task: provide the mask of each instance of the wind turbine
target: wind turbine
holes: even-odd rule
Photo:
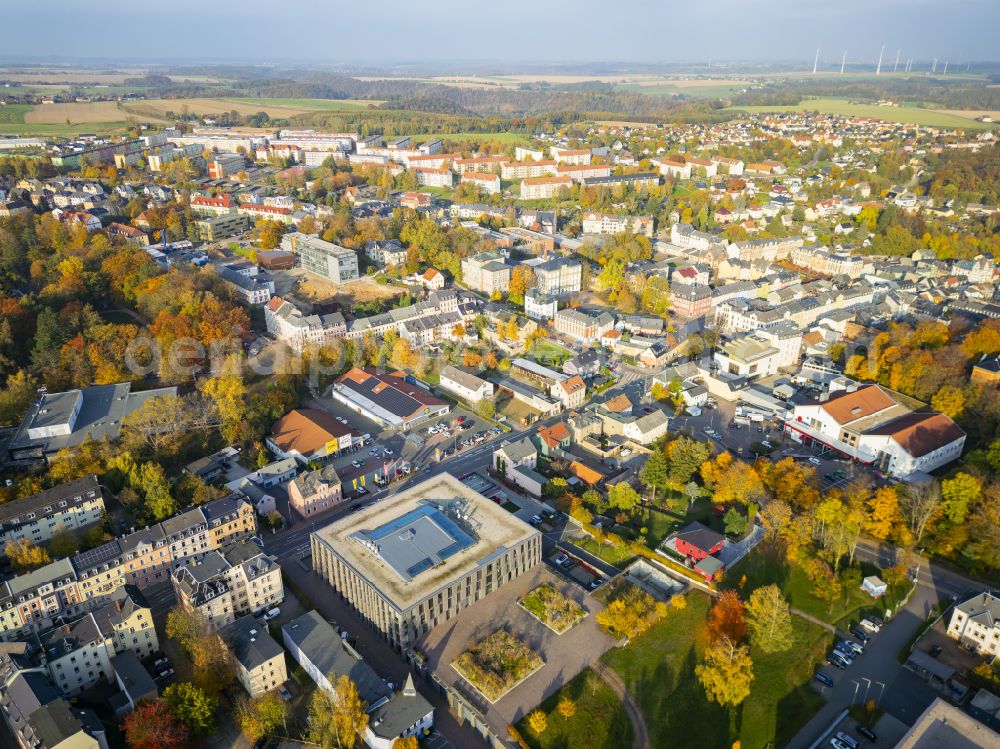
[[[816,54],[814,60],[814,64],[812,72],[814,76],[817,73],[818,59],[820,51],[819,47],[818,49],[817,47]]]
[[[933,59],[931,72],[935,74],[936,74],[937,58],[933,58]]]
[[[948,61],[946,60],[943,70],[942,76],[947,74],[948,66]]]
[[[884,53],[885,45],[883,44],[881,48],[877,66],[876,73],[877,76],[880,75],[881,66]]]
[[[897,50],[893,71],[893,73],[896,73],[897,71],[900,55],[901,50],[897,49]]]
[[[840,71],[840,75],[843,76],[844,74],[845,67],[846,61],[846,54],[847,54],[846,50],[845,50],[842,57],[842,62]]]

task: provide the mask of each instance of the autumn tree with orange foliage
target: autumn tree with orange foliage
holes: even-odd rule
[[[734,642],[741,642],[747,636],[747,628],[744,604],[735,591],[725,591],[718,596],[709,614],[708,631],[713,642],[718,641],[725,637]]]

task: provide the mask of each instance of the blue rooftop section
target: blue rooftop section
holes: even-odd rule
[[[441,563],[446,559],[476,543],[475,537],[463,528],[444,512],[431,505],[423,505],[371,531],[360,531],[352,536],[379,556],[407,581]]]

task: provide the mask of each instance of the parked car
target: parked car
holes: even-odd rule
[[[871,741],[876,741],[878,737],[877,738],[877,734],[865,725],[861,724],[856,724],[856,731],[863,736]]]
[[[859,742],[847,733],[841,731],[836,733],[836,738],[846,745],[852,749],[857,749]]]
[[[814,674],[814,679],[825,685],[829,687],[833,687],[834,683],[833,679],[828,675],[821,671],[819,671]]]
[[[386,447],[383,451],[385,455],[390,456],[394,454],[392,450],[390,448]]]
[[[868,632],[859,626],[856,625],[851,628],[851,634],[859,640],[863,645],[867,645],[871,638]]]
[[[880,631],[880,626],[873,621],[873,620],[869,618],[865,618],[860,621],[860,626],[865,630],[873,634]]]
[[[361,468],[361,464],[356,460],[355,460],[351,462],[351,464],[355,469],[359,469]]]
[[[274,607],[265,613],[263,617],[262,617],[265,622],[270,621],[280,616],[281,612],[279,607]]]
[[[604,577],[597,577],[590,582],[588,586],[589,590],[596,590],[604,581]]]
[[[569,559],[568,555],[564,553],[560,553],[559,555],[554,558],[554,562],[559,565],[561,565]]]
[[[822,464],[822,463],[818,458],[814,457],[808,457],[808,462],[814,465],[818,466]]]
[[[159,672],[156,677],[158,679],[165,679],[173,676],[175,672],[172,668],[169,668]]]
[[[288,689],[283,686],[280,686],[277,691],[283,700],[287,702],[291,700],[292,696]]]
[[[829,744],[835,749],[850,749],[852,748],[842,742],[836,738],[831,738]]]
[[[850,640],[846,640],[842,643],[848,647],[857,655],[863,654],[864,650],[864,646],[857,642]]]
[[[351,511],[356,511],[362,508],[362,503],[358,502],[360,503],[355,503],[350,506],[349,509]]]
[[[164,657],[154,661],[153,666],[158,670],[169,667],[170,663],[169,659]]]
[[[540,515],[536,514],[530,519],[530,523],[533,525],[537,525],[541,523],[543,519]]]
[[[827,663],[831,665],[840,670],[844,670],[847,668],[847,664],[841,659],[837,657],[832,653],[827,657]]]

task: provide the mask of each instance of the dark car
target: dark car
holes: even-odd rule
[[[883,619],[878,616],[874,615],[870,615],[866,618],[868,619],[876,624],[880,629],[884,627],[884,623]]]
[[[356,511],[362,508],[362,503],[358,502],[360,503],[355,503],[350,506],[349,509],[351,511]]]
[[[840,670],[845,670],[847,666],[843,660],[834,656],[832,653],[827,659],[827,662],[831,665]]]
[[[871,729],[866,726],[862,724],[856,724],[856,731],[863,736],[868,739],[872,741],[876,741],[878,737]]]
[[[814,673],[814,679],[825,685],[829,687],[833,687],[834,685],[833,679],[828,675],[821,671]]]
[[[851,634],[860,641],[863,645],[867,645],[870,639],[870,635],[863,629],[859,626],[855,626],[851,628]]]

